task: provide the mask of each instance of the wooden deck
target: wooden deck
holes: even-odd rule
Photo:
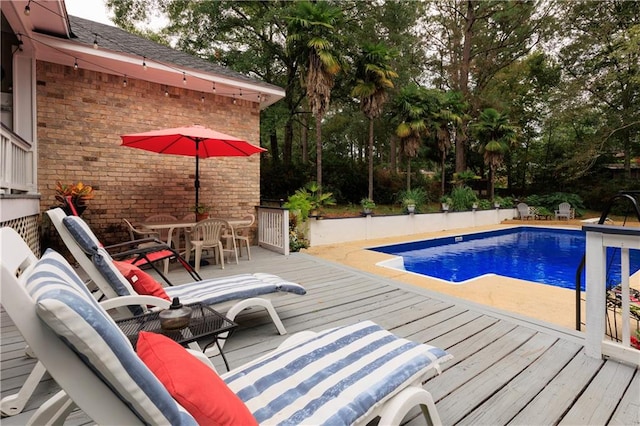
[[[541,425],[546,424],[600,425],[608,424],[640,425],[640,373],[637,369],[615,362],[592,359],[585,357],[581,334],[568,330],[556,330],[554,326],[526,319],[425,290],[408,286],[299,253],[287,257],[252,247],[252,262],[241,259],[239,265],[227,265],[224,271],[213,265],[202,269],[202,276],[213,277],[252,271],[270,272],[304,285],[309,293],[304,296],[286,295],[275,299],[274,304],[290,334],[307,329],[316,330],[366,319],[372,320],[402,337],[443,347],[456,357],[443,365],[442,374],[432,378],[424,384],[433,396],[444,424],[498,425],[503,424]],[[241,326],[223,348],[232,368],[276,347],[287,336],[279,336],[263,311],[247,311],[236,318]],[[3,310],[1,320],[1,397],[17,392],[35,361],[24,357],[24,342]],[[57,389],[53,380],[44,380],[22,414],[1,419],[3,425],[25,424],[31,412]],[[84,424],[90,422],[82,412],[75,412],[65,424]],[[188,281],[188,274],[173,268],[171,275],[175,282]],[[409,425],[422,425],[425,421],[416,412]],[[212,358],[217,369],[225,371],[220,356]]]

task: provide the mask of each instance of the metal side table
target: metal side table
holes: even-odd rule
[[[215,343],[229,372],[229,366],[219,341],[228,338],[238,325],[213,309],[201,303],[188,305],[192,310],[192,315],[188,326],[178,330],[165,330],[160,327],[159,311],[152,312],[142,315],[115,321],[135,348],[139,331],[147,331],[165,335],[180,344],[200,349],[196,341],[205,338],[213,338],[213,341],[206,345],[202,352]]]

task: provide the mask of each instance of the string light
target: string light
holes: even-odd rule
[[[237,106],[238,98],[243,101],[244,95],[243,88],[237,88],[239,92],[225,92],[220,94],[223,96],[228,96],[233,98],[233,104]],[[78,58],[68,54],[65,52],[57,49],[39,40],[26,36],[35,42],[40,43],[61,53],[74,58],[73,66],[74,70],[78,70],[79,68]],[[255,92],[249,91],[247,95],[255,95],[258,102],[268,102],[269,97],[268,95],[264,95],[260,92]],[[89,64],[97,66],[105,70],[116,73],[117,71],[99,64],[82,59]],[[94,32],[93,48],[98,49],[99,47],[98,40],[99,34]],[[21,38],[24,35],[20,33],[16,33],[18,40],[18,47],[21,51],[22,49],[23,42]],[[186,75],[186,71],[182,71],[174,68],[174,70],[183,74],[183,84],[187,85]],[[213,94],[218,94],[217,89],[216,81],[211,81]],[[142,61],[143,69],[147,70],[146,56],[143,56]],[[122,82],[124,87],[127,87],[128,83],[128,78],[125,74]],[[170,86],[166,85],[164,90],[166,98],[170,96],[168,88]],[[202,92],[201,101],[205,101],[204,91]],[[195,79],[207,81],[207,79],[202,79],[196,76]],[[29,0],[28,6],[31,0]]]
[[[30,16],[30,4],[31,0],[29,0],[27,4],[24,9],[24,13],[26,16]]]

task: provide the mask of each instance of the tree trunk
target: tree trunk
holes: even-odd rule
[[[293,128],[293,117],[289,116],[285,124],[284,129],[283,157],[283,162],[285,166],[289,166],[291,163],[292,150]],[[277,153],[277,147],[275,151]]]
[[[464,32],[464,37],[462,49],[462,58],[459,70],[459,89],[462,93],[465,99],[469,99],[469,79],[471,56],[473,37],[473,26],[476,20],[474,5],[475,2],[471,0],[466,0],[466,10]],[[455,147],[456,151],[456,165],[455,169],[457,173],[464,172],[467,168],[466,160],[467,132],[461,132],[463,136],[456,135]],[[461,124],[466,127],[468,123],[464,122]]]
[[[278,164],[279,162],[278,140],[277,137],[275,130],[271,132],[270,137],[270,151],[272,160],[272,164]]]
[[[316,181],[319,188],[318,193],[322,195],[322,150],[321,127],[321,123],[322,117],[319,113],[316,117]]]
[[[390,168],[393,173],[397,173],[398,169],[397,168],[397,139],[395,135],[392,135],[390,139],[390,156],[389,160],[390,164]]]
[[[407,170],[406,183],[407,191],[410,191],[411,189],[411,157],[407,157]]]
[[[302,160],[302,164],[308,164],[309,160],[308,149],[308,115],[305,113],[303,113],[301,119],[302,124],[301,135],[301,140]]]
[[[373,152],[374,130],[374,126],[373,119],[369,119],[369,130],[368,153],[368,198],[373,200],[373,181],[374,177],[373,170],[374,172],[373,161]]]
[[[443,149],[443,151],[441,151],[441,196],[445,196],[445,182],[446,176],[445,169],[446,153]]]
[[[489,174],[489,194],[490,200],[494,201],[494,186],[495,166],[491,165],[490,167]]]

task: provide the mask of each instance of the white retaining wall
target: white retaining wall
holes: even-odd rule
[[[311,246],[317,246],[321,245],[415,234],[497,224],[505,220],[517,217],[517,209],[495,209],[474,211],[380,216],[374,215],[363,217],[328,219],[310,219],[308,236]]]

